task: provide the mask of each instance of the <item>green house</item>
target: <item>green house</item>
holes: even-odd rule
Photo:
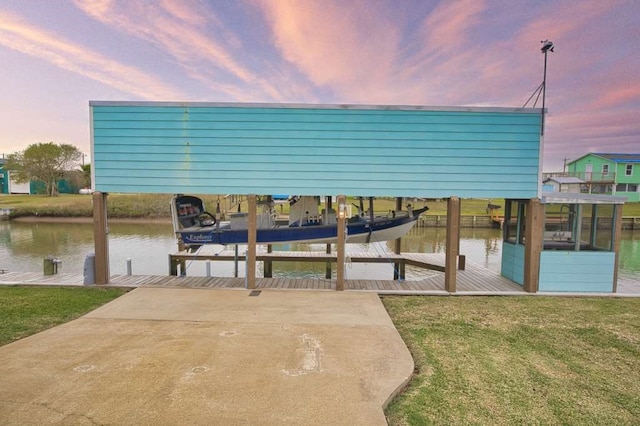
[[[589,153],[567,164],[567,175],[579,178],[585,182],[581,192],[597,194],[610,194],[627,197],[628,202],[640,202],[640,154],[594,153]]]

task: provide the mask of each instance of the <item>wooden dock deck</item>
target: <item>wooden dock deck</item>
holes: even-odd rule
[[[349,279],[345,280],[345,290],[376,292],[382,294],[449,294],[444,288],[444,254],[414,254],[406,253],[383,258],[374,254],[353,256],[350,261],[376,263],[397,261],[402,256],[407,264],[434,270],[432,276],[418,280],[393,280]],[[112,275],[108,286],[119,287],[136,287],[222,288],[245,288],[245,278],[222,277],[139,275]],[[465,271],[458,271],[457,290],[462,293],[524,293],[521,287],[500,275],[468,260]],[[0,275],[0,285],[22,284],[31,285],[82,285],[83,279],[82,274],[70,274],[64,273],[48,276],[37,273],[27,273],[10,272]],[[318,278],[256,278],[257,289],[287,289],[336,290],[335,280]],[[293,257],[301,257],[291,252],[260,254],[258,259],[285,260],[291,261]],[[318,261],[326,262],[336,258],[330,254],[319,253],[311,257]],[[309,261],[308,253],[299,260]],[[220,260],[229,254],[215,257]]]
[[[444,274],[435,267],[444,267],[444,254],[417,254],[405,253],[401,255],[414,264],[427,264],[433,267],[433,274],[427,278],[416,280],[389,280],[351,279],[347,276],[344,290],[372,292],[380,294],[471,295],[529,295],[518,285],[496,273],[468,260],[466,262],[466,270],[457,270],[457,293],[450,293],[444,290]],[[145,287],[218,289],[245,289],[245,277],[164,276],[160,275],[112,275],[110,284],[104,287],[126,287],[130,288]],[[8,272],[0,275],[0,285],[25,285],[82,286],[83,280],[82,274],[63,273],[44,277],[41,273]],[[274,277],[274,278],[256,278],[256,288],[262,290],[272,289],[277,290],[297,289],[302,290],[335,290],[335,280],[316,278],[292,278]],[[604,295],[631,296],[640,296],[640,281],[620,278],[617,293]],[[331,256],[319,252],[318,258],[326,261],[323,256]],[[374,261],[382,261],[379,257],[372,255]],[[594,295],[587,293],[576,293],[573,295]],[[281,252],[273,256],[282,256]]]

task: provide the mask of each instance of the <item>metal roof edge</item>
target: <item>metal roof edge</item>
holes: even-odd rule
[[[600,152],[598,153],[594,152],[590,152],[574,160],[567,163],[568,164],[572,164],[577,162],[590,155],[595,156],[604,160],[609,161],[613,163],[621,163],[636,162],[639,160],[627,160],[629,159],[624,160],[622,159],[618,160],[610,158],[605,157],[605,155],[640,155],[640,154],[630,153],[604,153]]]
[[[631,163],[640,162],[640,158],[636,159],[622,158],[610,158],[608,157],[629,156],[636,156],[640,157],[640,153],[593,153],[593,154],[605,159],[606,159],[615,163]]]
[[[588,152],[590,153],[585,154],[578,158],[574,160],[567,163],[567,165],[575,163],[581,160],[586,157],[591,155],[596,156],[604,160],[615,162],[612,160],[601,156],[596,153]]]
[[[89,106],[122,106],[175,107],[191,107],[195,108],[202,107],[213,107],[222,108],[227,107],[248,108],[313,109],[362,110],[388,110],[411,111],[431,111],[454,112],[488,112],[541,114],[542,108],[502,107],[447,106],[394,105],[340,104],[317,104],[295,103],[244,103],[222,102],[190,102],[168,101],[109,101],[89,100]]]
[[[621,196],[604,195],[596,194],[569,193],[559,192],[544,192],[541,199],[541,204],[555,204],[559,203],[574,204],[623,204],[627,201],[627,197]]]

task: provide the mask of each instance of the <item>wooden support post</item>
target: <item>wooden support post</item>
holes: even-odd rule
[[[466,255],[458,255],[458,269],[461,270],[465,270],[466,268]]]
[[[394,280],[399,280],[400,274],[399,276],[401,265],[404,272],[404,262],[400,263],[401,262],[394,262]],[[401,254],[401,238],[394,239],[394,254]],[[396,215],[402,208],[402,203],[403,197],[396,197],[395,209]],[[404,273],[401,273],[402,279],[404,279]]]
[[[324,224],[330,224],[328,219],[332,209],[332,196],[326,196],[325,201],[325,213]],[[328,261],[326,264],[326,272],[325,276],[327,280],[332,278],[332,262]],[[329,242],[326,246],[326,254],[331,254],[332,248]]]
[[[177,263],[178,262],[174,261],[172,253],[168,255],[169,261],[169,275],[172,276],[177,276]]]
[[[597,218],[598,211],[597,207],[597,203],[592,205],[591,218],[590,235],[590,239],[589,243],[592,248],[596,246],[596,242]],[[616,225],[614,222],[612,230],[613,228],[614,230]]]
[[[108,284],[110,279],[109,262],[108,230],[107,209],[107,193],[98,192],[94,192],[92,196],[93,198],[93,219],[94,235],[95,257],[95,274],[96,284]]]
[[[620,246],[622,234],[622,220],[623,204],[615,204],[614,207],[614,220],[613,229],[615,230],[613,234],[614,239],[612,243],[615,254],[614,266],[613,281],[612,292],[617,294],[618,267],[619,269],[619,256]]]
[[[186,276],[186,261],[182,260],[179,260],[175,265],[175,274],[171,274],[172,275],[178,275],[177,270],[178,272],[178,265],[180,268],[180,275],[182,276]],[[184,243],[181,238],[178,241],[178,252],[186,251],[187,249]],[[174,270],[171,267],[170,269],[170,273]]]
[[[575,240],[574,250],[579,252],[581,248],[582,232],[583,209],[582,205],[575,205],[574,226],[574,230],[573,237]]]
[[[326,269],[325,279],[331,279],[332,277],[332,263],[331,261],[327,261],[325,265]],[[326,254],[330,255],[332,251],[331,244],[326,244]]]
[[[246,277],[247,289],[256,289],[256,262],[257,240],[257,198],[255,194],[247,195],[248,207],[248,246],[246,259],[247,265],[246,271],[247,275]]]
[[[273,273],[272,260],[268,259],[267,258],[264,262],[264,277],[267,278],[272,278]],[[267,247],[267,253],[272,253],[273,249],[272,244],[268,244]]]
[[[346,234],[346,197],[343,195],[339,195],[337,199],[338,204],[337,219],[337,240],[336,244],[337,248],[337,266],[336,289],[338,291],[343,291],[345,282],[345,266]]]
[[[373,222],[375,217],[374,208],[374,204],[373,197],[369,197],[369,218],[370,222]]]
[[[445,251],[446,255],[445,260],[445,290],[452,293],[456,291],[456,273],[459,239],[459,231],[460,201],[458,197],[452,197],[448,199],[447,212],[447,221],[446,244]]]
[[[460,238],[458,234],[457,243],[457,266],[459,270],[465,270],[466,266],[466,256],[460,254]],[[460,232],[461,226],[461,216],[462,202],[463,201],[459,200],[459,204],[458,225],[458,232]]]
[[[239,248],[237,244],[235,245],[234,246],[234,277],[237,278],[239,274],[239,268],[238,264],[239,260]]]
[[[525,213],[525,243],[524,276],[523,289],[527,292],[536,293],[539,287],[540,257],[543,243],[544,211],[544,205],[541,204],[539,199],[532,199],[527,202]]]

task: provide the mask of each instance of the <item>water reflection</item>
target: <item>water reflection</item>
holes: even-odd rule
[[[624,277],[640,279],[640,231],[623,231],[624,237],[621,241],[621,245],[619,255],[619,261],[620,275]]]
[[[63,261],[61,271],[82,273],[85,255],[93,252],[93,231],[91,223],[28,223],[11,221],[0,223],[0,268],[16,271],[42,272],[42,258],[51,255],[59,258]],[[112,274],[126,274],[126,259],[132,258],[133,274],[168,274],[168,254],[175,251],[177,246],[169,224],[136,223],[132,224],[110,223],[110,265]],[[461,233],[460,252],[470,260],[496,272],[500,272],[502,242],[500,229],[462,228]],[[445,253],[446,230],[442,228],[415,228],[402,239],[402,252]],[[620,256],[620,276],[640,278],[640,231],[623,231]],[[287,277],[325,277],[325,263],[297,262],[276,262],[274,266],[274,276]],[[393,275],[393,261],[380,264],[370,264],[348,263],[347,268],[347,278],[390,279]],[[347,244],[347,252],[369,252],[382,258],[393,251],[393,241],[367,244]],[[274,250],[315,251],[325,252],[326,244],[288,244],[274,246]],[[211,262],[213,276],[234,276],[234,262]],[[188,265],[188,275],[205,276],[205,262],[190,261]],[[407,279],[415,279],[434,274],[434,272],[407,268]],[[223,246],[207,246],[202,251],[212,253],[224,250]],[[239,275],[244,277],[245,265],[239,263]],[[247,247],[240,246],[239,252],[243,254]],[[258,263],[258,273],[262,273],[262,265]],[[332,272],[335,278],[335,264]]]

